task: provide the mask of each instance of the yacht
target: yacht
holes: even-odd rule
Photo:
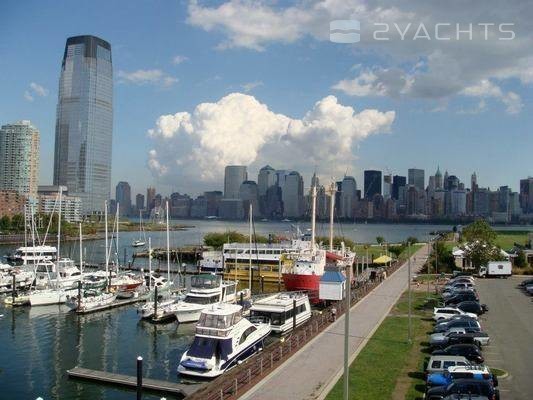
[[[221,277],[213,274],[202,274],[191,277],[191,286],[183,301],[173,304],[171,308],[179,323],[194,322],[198,321],[203,310],[207,309],[211,304],[220,303],[232,303],[239,299],[241,294],[236,291],[237,285],[237,281],[223,281]],[[251,293],[247,290],[242,292],[242,297],[248,298]]]
[[[296,326],[300,326],[311,318],[311,308],[308,294],[301,292],[281,293],[269,296],[255,301],[250,309],[250,319],[252,322],[257,320],[264,319],[269,320],[273,332],[281,334],[284,334],[293,329],[294,323],[294,316],[296,316]]]
[[[39,245],[37,246],[25,246],[17,248],[14,253],[7,257],[8,262],[10,262],[15,265],[37,264],[38,263],[47,261],[52,262],[56,260],[57,250],[54,246]]]
[[[108,292],[95,290],[85,290],[81,296],[77,295],[68,296],[66,303],[69,308],[78,312],[85,312],[94,311],[99,308],[105,306],[109,305],[114,302],[117,297],[115,293]]]
[[[60,288],[59,289],[51,287],[51,288],[39,290],[34,291],[29,293],[29,302],[31,306],[38,306],[58,304],[62,304],[66,302],[67,298],[67,293],[64,289]]]
[[[224,268],[223,253],[219,251],[204,251],[202,254],[202,259],[199,261],[198,270],[205,273],[216,273],[223,272]]]
[[[29,288],[32,284],[36,275],[26,267],[13,267],[7,264],[0,264],[0,294],[10,292],[13,290],[13,275],[15,275],[15,290],[21,289],[23,290]]]
[[[264,341],[272,330],[269,324],[262,322],[255,324],[242,317],[242,307],[238,305],[220,303],[211,305],[203,311],[198,322],[194,340],[190,347],[181,358],[178,368],[179,374],[201,377],[212,378],[218,376],[263,349]]]
[[[48,261],[44,261],[37,264],[35,268],[35,287],[38,289],[44,289],[49,288],[51,281],[58,280],[60,288],[69,289],[77,288],[77,283],[83,279],[81,272],[72,259],[66,258],[62,258],[55,263]],[[59,281],[57,278],[57,274],[59,274]]]

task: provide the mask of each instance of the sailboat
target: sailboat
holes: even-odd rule
[[[139,217],[140,221],[139,226],[139,239],[134,240],[132,243],[132,247],[142,247],[146,245],[146,237],[143,226],[142,213],[141,209],[139,212]]]

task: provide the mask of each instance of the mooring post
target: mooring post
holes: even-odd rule
[[[154,313],[152,317],[152,318],[154,321],[156,317],[157,319],[157,312],[158,294],[158,287],[156,284],[155,288],[154,297]]]
[[[143,358],[139,355],[137,358],[137,400],[141,400],[142,398],[142,366]]]
[[[16,305],[15,304],[16,286],[16,276],[13,272],[12,277],[12,306]]]
[[[82,284],[82,280],[78,281],[78,311],[81,307],[81,298]]]
[[[260,277],[261,287],[261,293],[264,293],[264,276],[261,275]]]
[[[242,308],[244,305],[244,295],[242,291],[240,293],[240,304]]]

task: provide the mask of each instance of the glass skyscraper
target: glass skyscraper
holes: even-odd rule
[[[110,198],[113,113],[113,80],[111,47],[109,43],[97,37],[85,35],[68,38],[62,62],[57,109],[54,166],[54,184],[67,186],[70,195],[79,196],[82,201],[82,212],[86,214],[104,211],[104,202]]]

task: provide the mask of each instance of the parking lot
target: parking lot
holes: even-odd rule
[[[490,335],[491,343],[484,352],[486,364],[492,367],[503,369],[509,372],[510,377],[500,380],[501,399],[524,400],[533,399],[533,374],[531,370],[533,359],[533,305],[532,298],[516,287],[525,278],[516,276],[506,279],[480,279],[476,281],[481,303],[485,303],[489,308],[489,312],[483,315],[481,320],[482,328]]]

